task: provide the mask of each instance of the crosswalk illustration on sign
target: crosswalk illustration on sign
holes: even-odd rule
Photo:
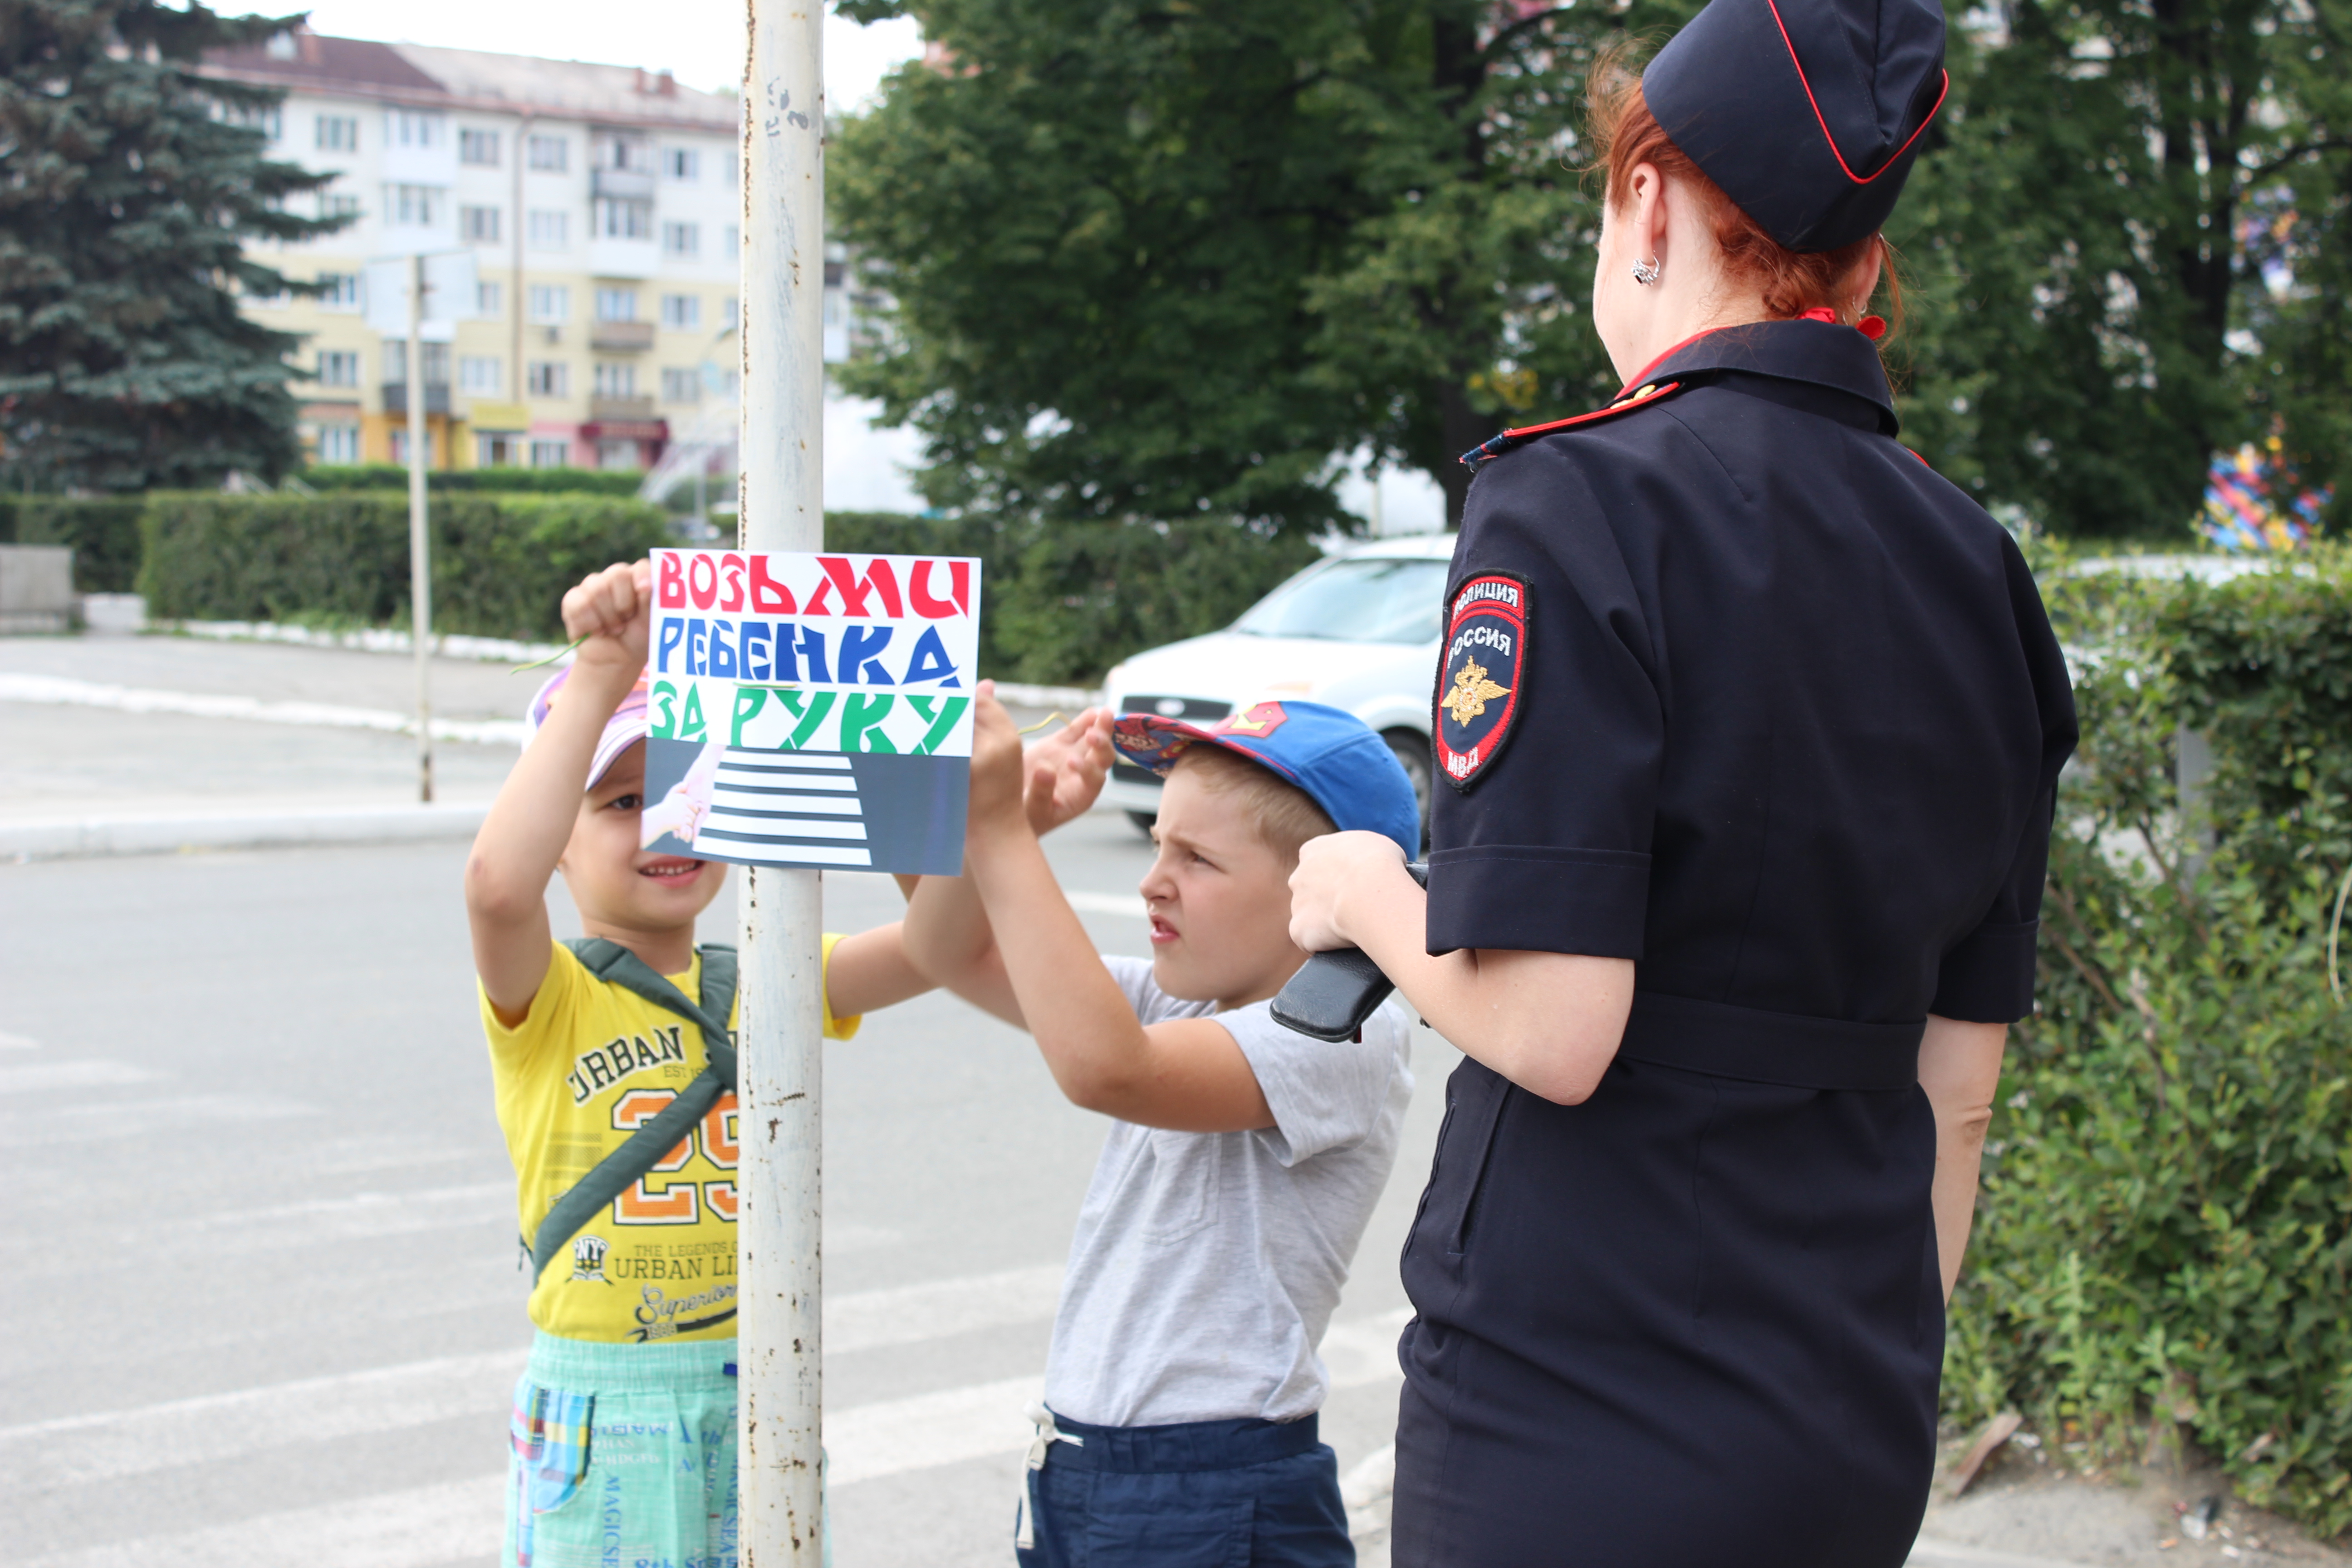
[[[786,848],[799,863],[865,868],[872,864],[855,774],[849,756],[729,749],[719,757],[711,808],[700,825],[696,842],[711,840],[751,849]]]

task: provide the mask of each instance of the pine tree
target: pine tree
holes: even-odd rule
[[[310,219],[284,211],[285,197],[315,190],[329,179],[265,157],[266,133],[250,122],[282,100],[283,91],[207,79],[198,72],[204,50],[261,41],[300,19],[219,16],[197,3],[182,11],[149,0],[0,0],[0,461],[8,489],[121,490],[215,484],[231,469],[274,478],[299,461],[288,359],[299,337],[259,326],[240,312],[240,300],[304,289],[245,251],[249,239],[302,239],[338,228],[348,219]]]

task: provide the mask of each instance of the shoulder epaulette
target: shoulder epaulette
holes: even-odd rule
[[[1639,407],[1661,402],[1688,384],[1685,379],[1663,383],[1645,383],[1604,407],[1563,419],[1505,431],[1463,455],[1459,460],[1475,473],[1487,462],[1533,439],[1607,419]]]

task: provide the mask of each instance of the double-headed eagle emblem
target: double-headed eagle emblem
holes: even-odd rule
[[[1472,659],[1457,672],[1451,687],[1439,704],[1451,714],[1457,724],[1465,725],[1483,714],[1489,700],[1509,694],[1511,689],[1491,681],[1486,668]]]

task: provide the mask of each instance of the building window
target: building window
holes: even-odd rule
[[[530,209],[527,218],[528,243],[532,250],[559,251],[568,248],[568,213],[552,209]]]
[[[447,343],[427,342],[423,345],[422,353],[424,377],[426,384],[446,386],[449,379],[450,363],[450,349]],[[384,354],[384,373],[386,380],[396,384],[404,384],[407,379],[406,342],[404,339],[387,338],[383,340]]]
[[[459,208],[461,236],[468,242],[496,244],[501,239],[501,209],[496,206],[479,205],[464,205]]]
[[[360,427],[353,424],[329,424],[319,426],[316,461],[321,464],[357,464],[360,459]]]
[[[636,320],[637,293],[633,289],[600,288],[595,292],[596,319],[601,321],[614,322],[629,322]]]
[[[730,256],[740,253],[741,246],[740,225],[730,224],[724,226],[723,235],[723,251]]]
[[[701,320],[699,297],[692,294],[664,294],[661,299],[661,325],[675,330],[691,330],[699,328]]]
[[[357,153],[359,145],[359,121],[354,117],[326,114],[315,116],[314,124],[315,147],[320,151],[348,153]]]
[[[665,173],[670,180],[681,182],[694,182],[699,179],[699,151],[692,148],[674,147],[667,151],[665,158]]]
[[[520,436],[504,434],[480,434],[478,438],[478,466],[484,468],[520,466],[525,461],[527,444]]]
[[[604,238],[646,240],[653,237],[652,203],[646,201],[604,197],[595,203],[595,233]]]
[[[534,397],[561,398],[568,395],[568,365],[562,362],[537,361],[528,365],[527,381],[529,394]]]
[[[437,111],[391,109],[386,111],[386,131],[388,145],[397,147],[426,149],[446,145],[446,129],[445,117]]]
[[[446,191],[440,187],[413,184],[387,185],[386,216],[389,222],[398,226],[436,227],[446,216]]]
[[[593,395],[602,397],[632,397],[635,395],[635,367],[634,363],[604,362],[595,364],[593,374]]]
[[[528,293],[529,318],[534,322],[544,324],[563,322],[569,319],[569,286],[556,285],[530,285]]]
[[[730,331],[739,329],[740,321],[740,297],[730,296],[723,303],[723,321],[724,329]]]
[[[495,356],[463,356],[459,362],[460,385],[465,392],[494,395],[502,390],[504,383],[502,360]]]
[[[662,372],[662,396],[665,401],[675,403],[692,403],[700,400],[701,382],[699,371],[692,368],[665,367]]]
[[[361,381],[360,354],[354,351],[322,351],[317,354],[315,380],[323,386],[357,387]]]
[[[461,163],[482,167],[498,167],[501,160],[501,137],[499,132],[490,130],[461,129],[459,134],[459,156]]]
[[[689,258],[699,254],[699,226],[692,222],[665,222],[662,226],[663,250],[668,255]]]
[[[361,307],[361,275],[343,273],[320,273],[314,280],[320,286],[319,301],[321,310],[338,311],[357,311]]]
[[[357,217],[362,208],[358,195],[344,193],[322,192],[317,197],[318,216],[322,218]]]
[[[278,105],[262,107],[224,106],[224,117],[231,123],[260,131],[268,141],[275,142],[282,139],[281,110]]]
[[[498,281],[478,280],[476,310],[478,317],[486,319],[498,319],[503,316],[503,285]]]
[[[392,459],[394,463],[404,466],[409,460],[408,430],[403,426],[395,425],[391,428]],[[425,431],[423,465],[428,469],[437,465],[436,433],[429,427]]]
[[[602,469],[636,469],[641,464],[641,451],[638,442],[630,439],[610,438],[598,441],[598,467]]]
[[[651,173],[653,169],[653,151],[651,142],[638,136],[614,134],[599,139],[596,148],[599,166],[610,170]]]
[[[569,465],[569,442],[562,440],[533,440],[530,444],[530,466],[534,468],[560,468]]]
[[[533,134],[527,139],[527,165],[536,172],[564,173],[568,167],[568,140],[561,135]]]

